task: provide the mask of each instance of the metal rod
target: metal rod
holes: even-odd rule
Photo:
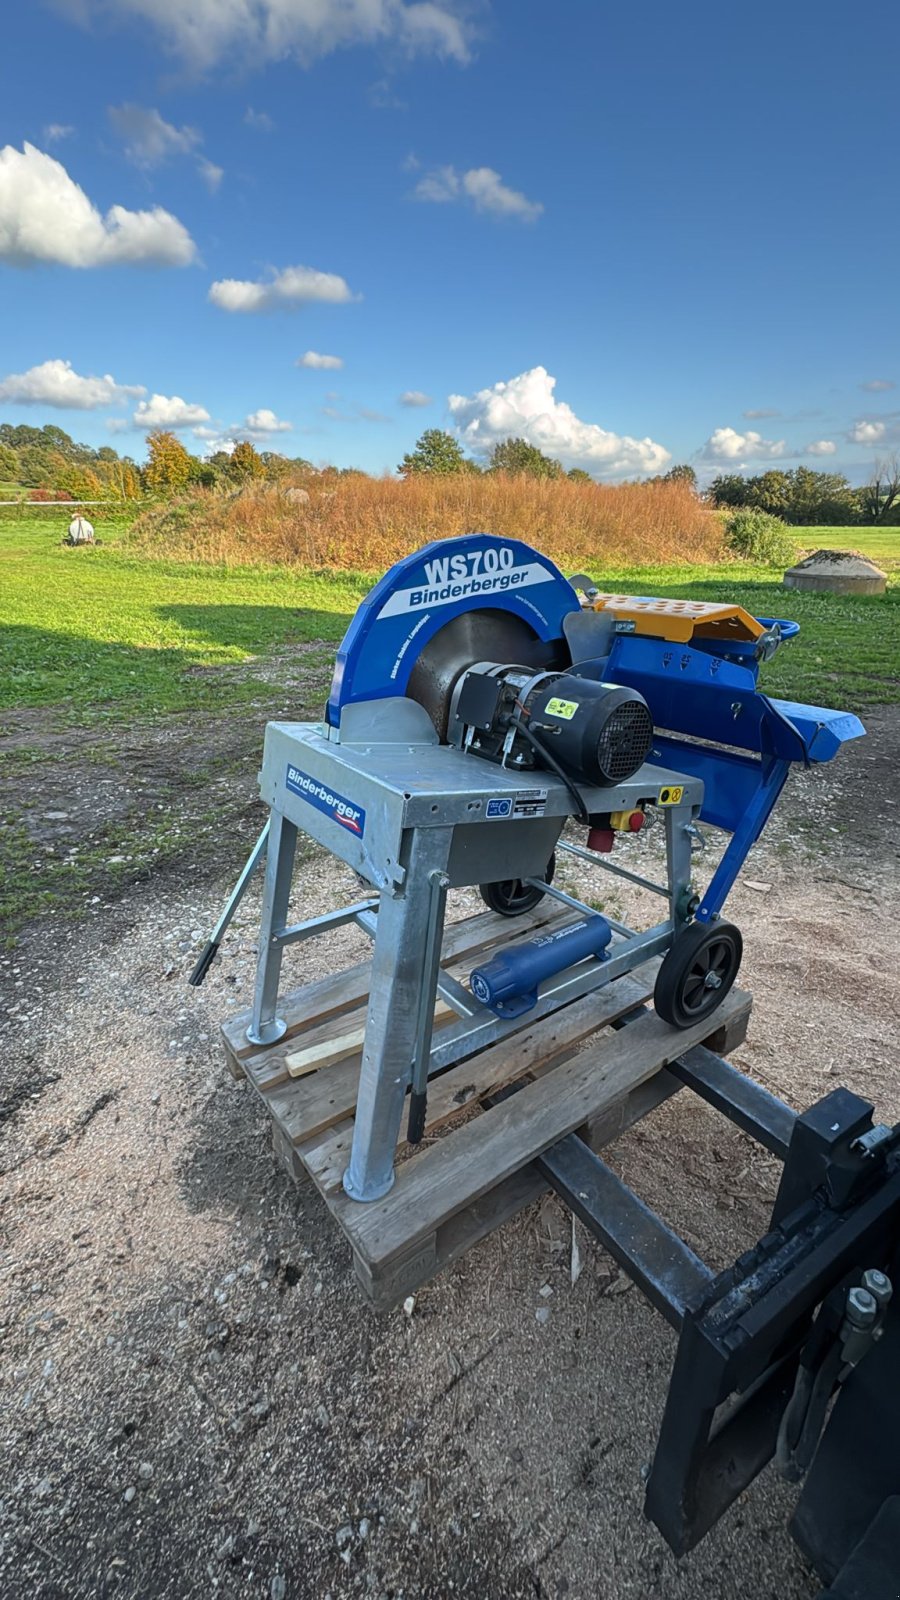
[[[670,947],[672,940],[671,925],[667,922],[616,945],[614,955],[604,962],[583,962],[545,981],[540,990],[537,1004],[529,1013],[529,1021],[534,1022],[563,1006],[601,987]],[[472,1016],[441,1027],[436,1043],[432,1043],[430,1074],[459,1061],[492,1043],[521,1026],[521,1019],[502,1019],[473,999]],[[640,951],[640,960],[635,959],[636,951]]]
[[[474,1013],[478,1005],[471,992],[465,989],[459,981],[439,969],[436,984],[436,989],[439,996],[461,1016],[470,1018]]]
[[[537,878],[528,878],[523,881],[533,887],[539,888],[545,893],[561,903],[567,905],[573,909],[592,915],[597,915],[596,911],[589,905],[563,891],[553,884],[548,884],[545,880]],[[613,930],[629,937],[634,935],[635,931],[627,925],[607,916],[604,912],[605,919]]]
[[[275,937],[286,925],[297,839],[297,826],[276,809],[270,813],[270,832],[267,850],[260,923],[257,968],[250,1024],[246,1031],[247,1040],[254,1045],[267,1045],[277,1042],[287,1032],[287,1022],[276,1014],[283,949]]]
[[[726,1061],[702,1046],[696,1046],[669,1064],[669,1070],[684,1084],[781,1159],[785,1159],[798,1114],[763,1087],[747,1077]]]
[[[630,1275],[646,1297],[677,1330],[683,1324],[686,1309],[713,1280],[714,1274],[680,1237],[625,1184],[576,1134],[570,1134],[536,1158],[535,1164],[564,1201]]]
[[[326,931],[340,927],[354,921],[361,922],[361,918],[379,903],[375,900],[367,900],[287,927],[272,935],[272,944],[283,945],[301,942]]]
[[[218,921],[188,980],[189,986],[201,986],[217,952],[224,934],[231,922],[252,875],[266,851],[270,828],[268,818],[241,872]]]
[[[669,888],[600,858],[594,853],[565,841],[560,841],[557,845],[557,849],[576,856],[601,869],[631,882],[668,900],[670,896]]]

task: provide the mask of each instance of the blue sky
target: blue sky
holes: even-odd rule
[[[0,418],[15,422],[57,422],[77,437],[142,456],[147,426],[173,424],[194,451],[249,432],[259,446],[372,470],[392,469],[425,426],[450,426],[477,454],[508,433],[522,433],[565,461],[612,481],[690,459],[704,474],[802,462],[864,479],[874,459],[900,444],[896,171],[899,119],[889,71],[900,37],[900,12],[886,0],[849,9],[826,0],[763,0],[749,12],[702,3],[620,6],[553,0],[77,0],[52,6],[37,2],[7,12],[0,103]],[[308,351],[342,366],[296,365]]]

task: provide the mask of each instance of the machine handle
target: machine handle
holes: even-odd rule
[[[219,941],[209,940],[206,945],[190,975],[187,983],[191,986],[198,987],[202,985],[212,963],[219,948]]]

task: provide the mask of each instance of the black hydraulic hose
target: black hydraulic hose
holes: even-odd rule
[[[548,766],[564,784],[575,802],[577,820],[590,828],[590,816],[577,789],[550,751],[533,731],[522,720],[518,715],[511,719],[513,725],[523,736]]]
[[[798,1370],[794,1390],[786,1408],[779,1429],[776,1448],[776,1465],[780,1475],[790,1482],[799,1482],[810,1465],[824,1425],[828,1404],[840,1371],[842,1356],[842,1344],[836,1340],[826,1353],[818,1369],[814,1371],[801,1364]]]

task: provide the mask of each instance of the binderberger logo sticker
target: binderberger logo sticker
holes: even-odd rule
[[[286,787],[291,791],[307,801],[322,813],[333,820],[358,837],[363,837],[367,813],[347,798],[333,791],[324,783],[299,769],[292,764],[287,764]]]
[[[537,561],[516,565],[514,549],[499,544],[482,549],[435,558],[423,563],[421,577],[415,586],[393,592],[378,614],[378,620],[450,604],[464,598],[487,595],[547,583],[550,574]]]

